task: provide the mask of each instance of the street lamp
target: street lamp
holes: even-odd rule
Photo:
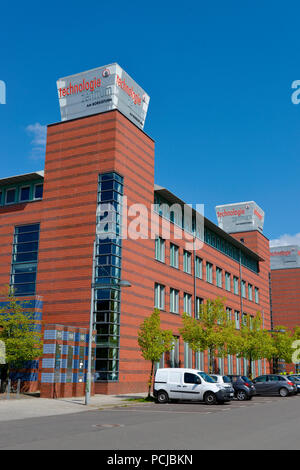
[[[89,332],[88,355],[88,363],[86,380],[85,393],[85,405],[89,404],[91,392],[91,375],[92,353],[92,340],[93,326],[94,320],[93,322],[94,306],[94,288],[108,286],[107,284],[99,283],[95,282],[95,268],[96,246],[96,241],[94,241],[93,254],[92,282],[91,285],[91,302],[90,311]],[[132,284],[126,280],[121,280],[117,283],[109,285],[111,287],[120,287],[118,288],[127,287],[131,287]]]

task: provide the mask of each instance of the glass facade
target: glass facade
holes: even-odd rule
[[[35,295],[36,291],[36,279],[38,255],[40,224],[23,225],[15,227],[13,246],[12,262],[10,282],[10,287],[13,289],[16,296]]]
[[[115,173],[106,173],[99,175],[98,188],[98,205],[97,226],[95,271],[94,310],[94,328],[96,332],[96,352],[95,377],[96,381],[118,381],[119,365],[120,310],[120,293],[122,242],[121,243],[122,215],[123,177]]]

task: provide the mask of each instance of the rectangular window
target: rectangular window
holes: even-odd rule
[[[247,314],[245,313],[243,313],[242,318],[242,324],[243,326],[247,326]]]
[[[157,309],[164,310],[165,308],[165,286],[155,283],[155,308],[159,308]]]
[[[202,274],[203,276],[202,269],[202,259],[200,257],[196,256],[195,265],[195,274],[197,278],[202,279]]]
[[[171,243],[170,246],[170,266],[171,266],[178,269],[179,267],[179,248],[178,246]]]
[[[235,310],[235,327],[236,329],[240,329],[240,315],[239,311]]]
[[[204,354],[201,350],[201,352],[195,352],[195,368],[199,370],[199,371],[203,371],[204,369]]]
[[[223,288],[222,287],[222,269],[218,267],[216,267],[216,283],[217,287]]]
[[[179,354],[179,337],[175,336],[173,340],[174,348],[170,351],[169,356],[170,357],[169,362],[169,367],[173,368],[177,368],[180,367]]]
[[[165,240],[160,237],[155,239],[155,259],[159,261],[164,263],[165,261]]]
[[[242,291],[242,297],[245,298],[246,298],[246,281],[242,280],[242,287],[241,285]]]
[[[5,203],[7,204],[11,204],[15,203],[16,199],[16,188],[6,189],[6,196]]]
[[[234,294],[238,295],[239,293],[239,282],[238,277],[234,276],[233,280]]]
[[[213,281],[213,265],[211,263],[207,262],[206,263],[206,281],[210,283],[214,282]]]
[[[190,315],[192,314],[192,296],[190,294],[184,293],[184,312]]]
[[[231,277],[230,273],[226,272],[225,275],[225,289],[230,292],[231,290]]]
[[[200,319],[201,315],[202,307],[203,303],[203,299],[202,298],[196,297],[196,319]]]
[[[192,368],[192,364],[193,354],[192,349],[190,348],[188,343],[184,343],[184,367],[187,368]]]
[[[19,195],[19,201],[21,202],[25,202],[30,200],[30,186],[23,186],[25,187],[21,187]]]
[[[16,296],[33,295],[36,293],[36,278],[38,254],[40,224],[32,224],[31,225],[17,226],[15,228],[13,244],[12,265],[10,283],[10,285],[13,289]]]
[[[255,303],[259,304],[257,303],[259,303],[259,290],[256,286],[255,289]]]
[[[43,184],[36,184],[34,188],[34,199],[42,199],[43,195]]]
[[[171,288],[170,289],[170,312],[173,313],[179,313],[179,291],[175,289]]]
[[[183,269],[185,273],[191,274],[191,253],[187,251],[184,251],[183,260]]]
[[[232,309],[227,307],[226,310],[226,312],[227,320],[230,321],[232,320]]]
[[[253,299],[253,288],[251,284],[248,284],[248,298],[251,302]]]

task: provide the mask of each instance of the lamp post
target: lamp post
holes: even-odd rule
[[[94,289],[97,287],[107,287],[107,284],[95,283],[95,269],[96,247],[96,241],[94,241],[93,250],[92,276],[91,291],[90,319],[89,322],[89,331],[88,354],[88,362],[86,379],[85,394],[85,405],[89,405],[91,393],[91,388],[92,350],[92,340],[93,326],[94,320],[93,322],[94,306]],[[119,282],[113,285],[113,287],[131,287],[131,282],[124,280],[120,280]]]

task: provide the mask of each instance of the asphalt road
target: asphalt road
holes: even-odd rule
[[[203,404],[146,404],[55,416],[8,421],[1,421],[0,426],[0,449],[65,449],[150,450],[170,449],[175,450],[214,449],[300,449],[300,395],[286,398],[274,397],[256,397],[250,402],[240,402],[234,401],[229,404],[210,406]]]

